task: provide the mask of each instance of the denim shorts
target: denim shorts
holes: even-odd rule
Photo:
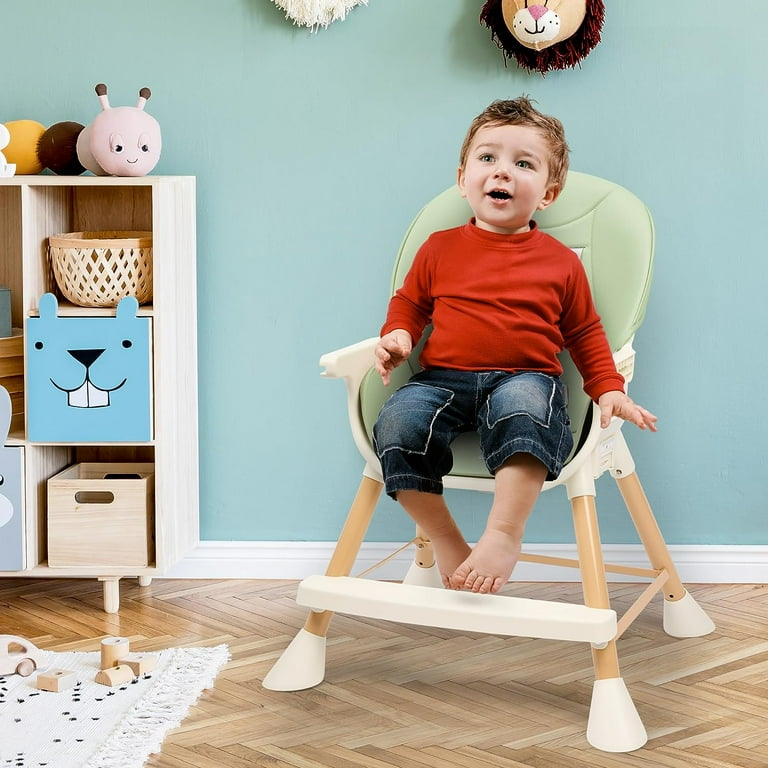
[[[486,467],[492,475],[515,453],[532,454],[547,467],[549,481],[558,476],[572,448],[573,442],[567,410],[567,396],[565,386],[559,378],[536,372],[509,373],[502,371],[473,372],[443,369],[431,369],[416,374],[387,400],[383,406],[373,430],[374,448],[381,463],[387,493],[394,498],[399,490],[417,490],[440,494],[443,490],[442,479],[454,465],[450,445],[459,433],[474,431],[478,433]]]

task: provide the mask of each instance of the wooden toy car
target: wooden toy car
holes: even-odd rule
[[[0,675],[17,674],[25,677],[30,675],[43,663],[44,653],[31,642],[21,637],[13,635],[0,635]]]

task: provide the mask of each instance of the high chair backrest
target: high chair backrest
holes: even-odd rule
[[[580,256],[590,282],[596,307],[602,319],[611,348],[615,352],[630,341],[643,319],[648,299],[653,267],[654,231],[652,219],[645,204],[623,187],[598,177],[570,171],[563,191],[554,203],[535,217],[541,229],[575,250]],[[420,246],[432,232],[463,225],[471,217],[471,210],[454,185],[437,196],[419,212],[406,233],[396,257],[391,284],[391,294],[401,285]],[[418,347],[407,364],[396,370],[389,388],[384,388],[375,372],[370,373],[361,387],[360,404],[362,417],[369,434],[385,399],[418,368]],[[581,380],[567,354],[563,352],[564,378],[569,394],[569,411],[574,435],[580,435],[590,411],[590,402],[581,387]],[[455,467],[454,472],[461,472],[461,467]]]

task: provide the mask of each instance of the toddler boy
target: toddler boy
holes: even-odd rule
[[[374,446],[382,466],[387,494],[397,499],[432,544],[445,587],[494,594],[507,582],[519,557],[525,525],[546,479],[556,479],[572,447],[559,354],[566,347],[583,378],[585,392],[598,403],[604,428],[614,415],[656,432],[656,417],[626,396],[623,377],[618,373],[582,265],[573,251],[538,229],[531,216],[554,202],[566,181],[568,150],[561,121],[538,112],[527,97],[493,102],[472,122],[461,149],[457,184],[475,214],[466,225],[431,235],[418,252],[401,288],[393,296],[375,353],[377,371],[388,386],[391,371],[407,359],[429,322],[434,328],[420,355],[421,370],[385,402],[374,429]],[[450,444],[460,432],[477,430],[486,466],[495,479],[495,493],[485,530],[474,549],[467,544],[444,502],[442,478],[452,467]]]

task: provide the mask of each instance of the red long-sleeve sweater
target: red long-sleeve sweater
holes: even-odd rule
[[[559,376],[563,371],[556,354],[567,348],[584,380],[584,390],[596,401],[603,392],[624,389],[624,378],[617,372],[599,315],[595,309],[585,271],[574,251],[532,225],[530,232],[514,235],[503,235],[482,230],[471,221],[464,226],[432,234],[420,249],[402,286],[392,298],[381,334],[400,328],[409,332],[415,344],[430,321],[434,328],[422,351],[420,362],[424,368],[446,368],[464,370],[533,370]]]

